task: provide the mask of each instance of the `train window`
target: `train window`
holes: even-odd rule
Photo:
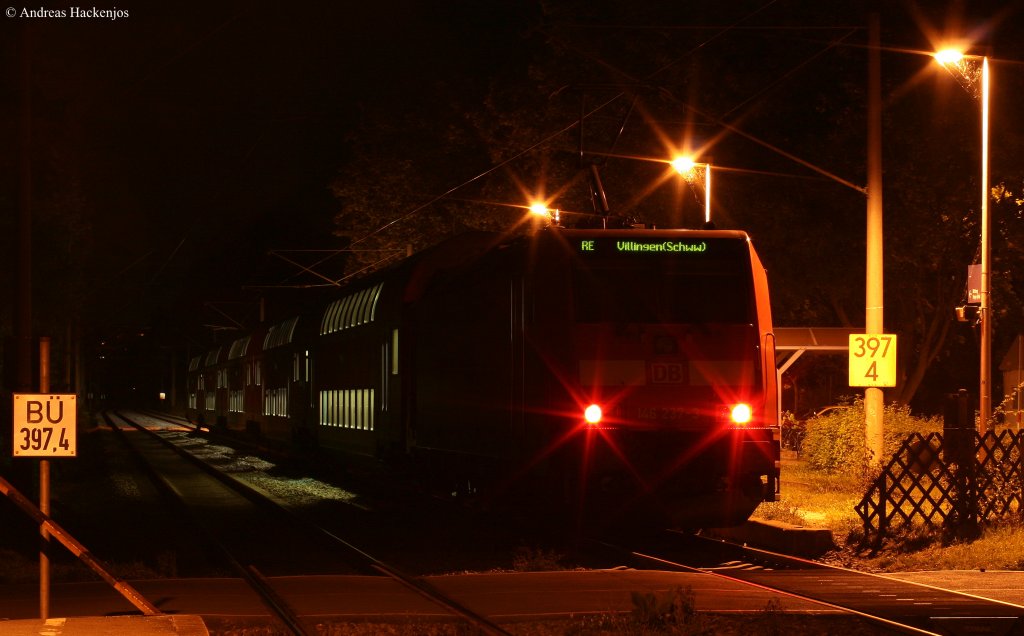
[[[321,334],[329,333],[333,325],[337,324],[338,319],[338,315],[340,311],[340,302],[335,300],[328,308],[322,320],[321,330]]]
[[[297,316],[270,328],[264,340],[264,345],[263,349],[265,350],[291,343],[298,320]]]
[[[352,320],[349,326],[355,326],[368,321],[364,319],[364,314],[368,312],[368,302],[370,295],[370,289],[366,289],[357,294]]]
[[[382,287],[382,282],[372,287],[355,292],[333,302],[327,308],[322,319],[320,334],[325,335],[372,322],[375,318],[377,305]]]
[[[394,328],[392,332],[391,353],[391,375],[398,375],[399,369],[398,347],[399,345],[399,330]]]
[[[220,358],[221,348],[219,348],[209,352],[207,355],[205,365],[207,367],[215,365]]]
[[[321,426],[369,431],[374,430],[375,420],[375,389],[341,389],[320,391],[320,422]]]
[[[230,347],[229,352],[228,359],[233,360],[241,357],[245,355],[247,351],[251,337],[252,336],[246,336],[246,337],[235,340]]]
[[[346,296],[341,302],[342,308],[338,323],[340,329],[344,329],[350,327],[350,319],[353,303],[353,296]]]
[[[265,392],[264,399],[264,415],[279,416],[288,416],[288,388],[278,388],[276,389],[269,389]]]
[[[379,284],[372,288],[371,296],[371,300],[369,308],[367,322],[371,322],[375,320],[376,316],[376,310],[382,288],[382,284]]]
[[[239,413],[244,411],[244,406],[243,391],[239,390],[233,390],[230,392],[229,403],[229,411]]]

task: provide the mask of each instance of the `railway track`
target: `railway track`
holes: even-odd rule
[[[236,463],[220,466],[200,458],[187,449],[194,429],[182,420],[154,415],[140,416],[121,412],[105,412],[103,417],[140,459],[145,469],[161,488],[200,529],[202,535],[261,598],[268,609],[292,634],[303,635],[316,633],[274,588],[268,576],[324,574],[356,574],[384,576],[395,580],[486,634],[509,634],[504,629],[444,594],[420,578],[408,575],[327,529],[299,514],[268,494],[232,477],[229,470],[240,470]]]
[[[627,555],[636,566],[701,573],[777,593],[782,597],[810,601],[854,614],[873,622],[882,630],[890,633],[999,635],[1024,634],[1024,606],[870,573],[862,572],[701,536],[671,532],[671,539],[663,538],[648,548],[632,549],[602,542],[603,548]]]
[[[733,544],[705,537],[670,533],[670,541],[662,540],[639,549],[627,549],[605,543],[603,548],[615,550],[619,560],[625,555],[636,567],[702,573],[770,591],[784,598],[801,599],[860,616],[877,624],[880,632],[928,634],[1007,634],[1024,633],[1024,607],[882,576],[833,567],[821,563]],[[486,633],[505,633],[502,629],[430,589],[422,589],[421,579],[406,575],[318,526],[313,532],[331,536],[340,542],[327,549],[337,554],[346,554],[345,563],[356,571],[392,577],[432,599],[452,614],[460,616]],[[191,452],[209,459],[204,469],[237,486],[239,480],[225,475],[224,471],[245,471],[245,460],[217,451],[217,444],[200,446],[186,421],[150,413],[144,417],[128,415],[110,415],[123,429],[132,418],[150,423],[142,429],[159,429],[153,422],[164,422],[163,436],[177,440],[175,454],[185,453],[180,446],[191,447]],[[263,568],[236,558],[255,580],[254,587],[268,587],[266,580],[259,575]],[[281,504],[265,502],[267,494],[256,492],[245,495],[248,499],[264,500],[263,505],[280,508]],[[278,511],[296,525],[297,510]],[[274,596],[272,588],[260,592]],[[209,463],[220,466],[217,471],[209,467]]]

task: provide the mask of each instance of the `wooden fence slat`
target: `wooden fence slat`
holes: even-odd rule
[[[863,524],[865,541],[879,541],[899,526],[917,523],[934,526],[940,522],[948,529],[1022,516],[1024,509],[1024,432],[1004,430],[998,433],[991,431],[982,436],[975,433],[962,441],[966,447],[946,441],[941,433],[910,433],[883,468],[855,509]]]

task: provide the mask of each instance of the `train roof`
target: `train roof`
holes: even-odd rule
[[[674,228],[666,229],[633,228],[599,229],[550,228],[550,232],[567,236],[618,236],[640,238],[662,238],[668,236],[676,236],[680,238],[695,239],[718,238],[729,238],[749,240],[749,236],[745,231],[737,230],[689,229],[678,229]]]

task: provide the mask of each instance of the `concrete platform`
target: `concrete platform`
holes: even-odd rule
[[[734,542],[785,554],[814,559],[836,548],[831,530],[823,528],[800,526],[774,521],[762,520],[754,518],[739,526],[731,528],[717,528],[712,530],[711,534]]]
[[[0,621],[0,636],[96,636],[103,635],[146,636],[208,636],[209,632],[202,618],[194,615],[163,615],[157,616],[81,617]]]

